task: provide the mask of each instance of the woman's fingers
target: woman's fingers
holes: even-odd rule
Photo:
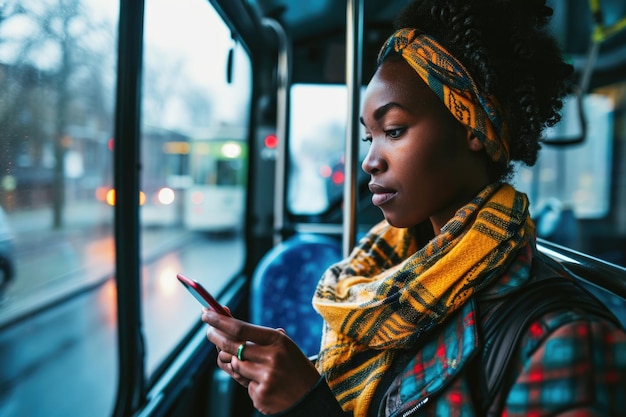
[[[213,311],[207,310],[203,310],[202,320],[209,325],[218,329],[233,340],[249,341],[261,345],[270,345],[276,341],[277,334],[276,330],[268,327],[254,325],[234,318],[221,315]]]
[[[233,355],[223,351],[220,351],[218,354],[218,361],[227,365],[230,366],[231,360],[232,362]]]
[[[236,355],[240,345],[245,341],[241,339],[235,338],[230,334],[223,331],[220,327],[210,325],[207,330],[207,339],[216,346],[218,352],[224,352],[232,355]],[[204,318],[216,313],[208,312],[210,313],[204,312],[202,319],[208,323]],[[228,318],[232,321],[236,319]]]
[[[250,379],[246,378],[240,374],[233,368],[232,363],[232,359],[234,356],[222,351],[218,353],[218,366],[244,387],[249,387]]]

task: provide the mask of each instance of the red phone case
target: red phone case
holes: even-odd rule
[[[231,315],[222,305],[217,302],[214,298],[201,284],[194,280],[192,280],[183,275],[179,273],[177,276],[178,279],[199,302],[204,306],[212,309],[219,313],[224,315],[231,316]]]

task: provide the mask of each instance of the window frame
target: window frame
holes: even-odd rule
[[[145,343],[142,331],[140,273],[141,267],[139,201],[140,177],[139,167],[140,155],[141,97],[142,99],[141,80],[143,61],[143,46],[144,0],[129,2],[120,1],[118,31],[118,54],[114,133],[115,142],[124,144],[124,146],[114,146],[113,152],[114,168],[114,187],[116,191],[116,202],[114,213],[115,278],[117,287],[118,377],[117,395],[114,406],[113,416],[128,416],[138,409],[145,397]]]

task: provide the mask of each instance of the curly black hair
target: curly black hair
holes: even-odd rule
[[[495,96],[500,104],[509,129],[511,161],[521,161],[531,167],[536,161],[544,128],[555,125],[559,120],[563,97],[572,90],[571,76],[574,68],[563,61],[558,45],[547,29],[547,23],[553,12],[544,0],[413,0],[398,16],[394,24],[396,28],[417,28],[434,37],[466,66],[477,84],[487,93]],[[510,164],[504,167],[493,167],[491,174],[497,178],[505,178],[511,174],[513,168]]]

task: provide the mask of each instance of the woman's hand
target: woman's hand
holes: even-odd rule
[[[206,336],[218,349],[218,366],[234,378],[237,382],[246,387],[256,409],[265,414],[273,414],[286,410],[304,396],[315,384],[320,376],[314,366],[282,329],[274,329],[250,324],[215,312],[207,309],[203,309],[202,320],[210,326]],[[240,356],[242,360],[236,358],[241,344],[245,344]]]

